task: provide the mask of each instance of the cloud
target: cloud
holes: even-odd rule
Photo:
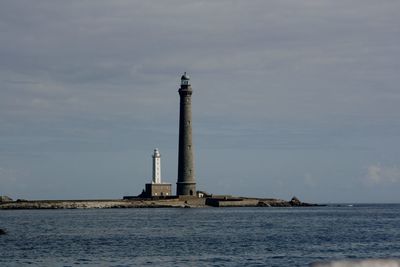
[[[371,186],[374,185],[387,185],[400,183],[400,168],[396,166],[383,166],[380,164],[371,164],[367,169],[367,175],[365,176],[365,180],[366,184]]]

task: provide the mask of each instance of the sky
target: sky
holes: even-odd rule
[[[151,179],[151,154],[156,146],[162,154],[162,180],[173,184],[174,193],[177,174],[179,96],[177,90],[184,70],[190,75],[192,84],[193,125],[197,189],[212,193],[290,199],[293,195],[306,202],[327,203],[349,202],[364,203],[400,202],[400,15],[400,0],[317,0],[188,1],[182,0],[155,1],[115,0],[54,1],[4,0],[0,3],[0,193],[16,199],[89,199],[120,198],[125,195],[137,195]]]

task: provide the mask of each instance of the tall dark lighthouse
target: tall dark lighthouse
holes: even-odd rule
[[[191,101],[192,89],[190,84],[190,80],[189,76],[185,72],[181,79],[181,86],[179,90],[180,100],[180,109],[179,132],[179,143],[178,166],[177,195],[195,195],[196,193],[195,173],[194,166],[193,148],[192,139],[192,120]]]

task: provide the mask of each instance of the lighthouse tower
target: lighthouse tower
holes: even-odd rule
[[[193,147],[192,140],[192,116],[191,103],[192,89],[190,84],[190,80],[189,76],[185,72],[181,79],[181,83],[179,91],[180,99],[180,109],[179,132],[178,173],[177,188],[177,196],[184,195],[192,196],[196,194],[195,172],[194,167]]]
[[[156,147],[152,156],[153,160],[153,168],[152,183],[155,184],[160,184],[161,182],[161,155]]]
[[[156,147],[152,156],[153,169],[152,167],[152,182],[150,183],[146,183],[145,186],[145,190],[141,195],[141,197],[149,197],[153,198],[156,197],[158,198],[163,197],[167,197],[171,195],[171,184],[169,183],[162,183],[161,180],[161,155],[158,149]]]

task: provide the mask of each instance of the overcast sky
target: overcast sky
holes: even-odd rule
[[[0,195],[30,199],[69,199],[114,198],[138,194],[151,179],[151,155],[154,148],[158,147],[162,155],[162,179],[175,185],[177,177],[177,163],[179,96],[177,92],[182,72],[189,72],[193,89],[193,123],[197,188],[212,193],[289,199],[295,194],[300,200],[314,202],[400,202],[400,0],[357,0],[193,1],[125,1],[113,0],[59,1],[1,0],[0,9]]]

